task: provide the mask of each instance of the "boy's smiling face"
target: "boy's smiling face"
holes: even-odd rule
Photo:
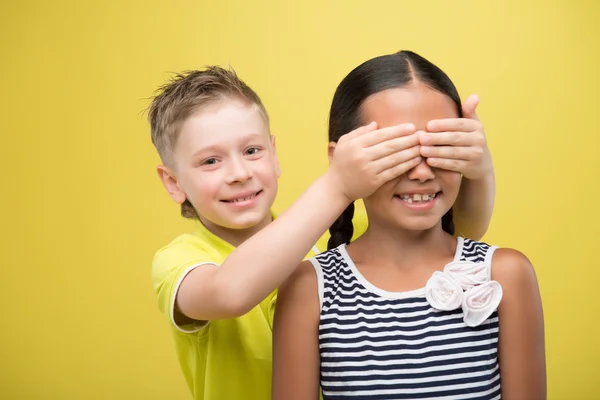
[[[225,99],[201,109],[182,123],[178,138],[173,150],[173,164],[171,169],[160,165],[159,174],[174,201],[181,204],[187,199],[191,202],[204,225],[219,236],[220,231],[243,230],[255,231],[265,226],[271,221],[271,208],[276,196],[280,171],[275,149],[274,137],[271,137],[266,119],[258,106],[235,99]]]

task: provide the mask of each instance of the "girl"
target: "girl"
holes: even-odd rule
[[[368,230],[351,245],[353,205],[349,206],[332,227],[328,251],[303,263],[280,289],[274,327],[273,398],[277,400],[318,399],[320,385],[324,399],[424,399],[437,398],[460,399],[544,399],[546,395],[544,336],[541,300],[534,270],[527,258],[517,250],[496,248],[481,242],[454,236],[452,208],[458,195],[462,177],[460,173],[434,168],[424,161],[403,175],[387,183],[364,200],[369,222]],[[442,70],[413,52],[402,51],[369,60],[352,71],[337,88],[331,108],[329,133],[331,158],[338,140],[357,126],[374,120],[380,127],[413,123],[421,136],[447,121],[462,117],[460,98],[454,85]]]

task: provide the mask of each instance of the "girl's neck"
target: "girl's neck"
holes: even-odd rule
[[[451,259],[455,254],[457,242],[455,237],[442,230],[441,222],[430,229],[422,231],[403,230],[396,227],[376,226],[370,225],[364,234],[349,246],[349,254],[361,263],[374,264],[393,264],[398,268],[414,268],[424,264],[437,263],[442,259]]]

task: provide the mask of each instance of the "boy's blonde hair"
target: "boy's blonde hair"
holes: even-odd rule
[[[174,167],[173,152],[181,127],[185,120],[205,107],[219,101],[234,99],[257,105],[268,123],[268,114],[259,96],[239,78],[233,69],[226,69],[216,66],[209,66],[202,70],[186,71],[175,75],[170,81],[158,88],[149,108],[148,119],[151,129],[151,139],[163,163],[170,167]],[[181,206],[181,215],[187,218],[197,218],[197,214],[190,202],[186,200]]]

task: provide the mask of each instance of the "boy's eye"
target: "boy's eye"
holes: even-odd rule
[[[253,155],[259,152],[260,150],[260,148],[258,147],[252,147],[246,150],[246,154],[251,155]]]
[[[217,163],[217,160],[214,158],[210,158],[205,160],[200,164],[203,165],[213,165]]]

